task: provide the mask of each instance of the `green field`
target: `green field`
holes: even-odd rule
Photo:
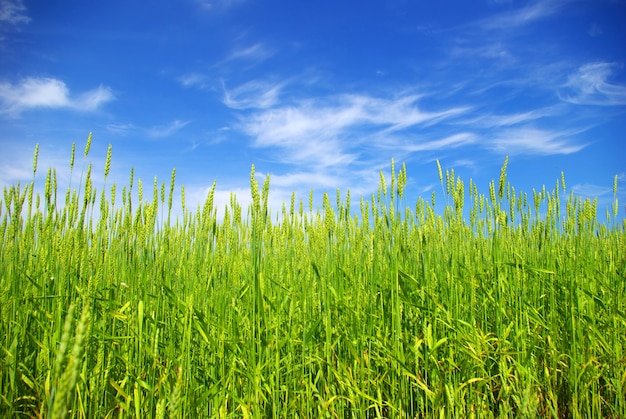
[[[0,205],[0,417],[98,417],[405,418],[491,417],[626,418],[626,223],[618,220],[617,177],[614,185],[615,202],[606,214],[597,214],[597,201],[583,200],[567,191],[564,176],[548,188],[523,194],[506,181],[506,164],[485,195],[437,165],[443,191],[427,199],[405,196],[406,168],[392,168],[391,179],[382,175],[377,194],[352,202],[348,191],[323,196],[321,208],[313,208],[313,195],[303,202],[294,198],[278,212],[268,209],[269,177],[259,186],[251,169],[252,206],[242,209],[234,195],[222,218],[213,202],[215,183],[202,208],[184,207],[184,188],[175,188],[175,170],[168,184],[144,184],[133,176],[125,187],[106,183],[111,161],[110,147],[104,170],[104,188],[96,191],[88,159],[91,135],[77,169],[72,148],[70,185],[58,185],[55,170],[49,169],[45,186],[36,184],[37,150],[33,167],[33,182],[5,189]],[[173,217],[173,195],[182,196],[183,216]],[[444,212],[434,209],[445,203]]]

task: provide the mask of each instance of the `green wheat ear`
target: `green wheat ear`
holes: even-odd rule
[[[250,203],[246,220],[233,192],[222,221],[216,215],[214,181],[201,214],[191,214],[189,190],[181,186],[184,223],[165,225],[166,184],[154,178],[152,205],[144,201],[141,177],[136,177],[140,204],[132,211],[134,172],[121,190],[122,208],[115,209],[116,184],[101,191],[100,215],[92,215],[96,192],[89,162],[85,162],[85,186],[67,195],[64,208],[56,205],[57,173],[52,167],[31,214],[21,211],[25,193],[32,194],[33,188],[5,187],[0,207],[0,346],[0,417],[250,417],[424,417],[439,416],[510,417],[626,417],[622,336],[626,334],[622,257],[626,223],[608,216],[606,225],[597,221],[598,199],[570,198],[567,211],[558,213],[558,193],[564,190],[564,175],[549,192],[544,186],[529,197],[517,191],[503,176],[489,183],[489,193],[481,194],[473,180],[469,184],[469,224],[452,211],[464,212],[464,182],[450,169],[439,172],[444,199],[442,216],[435,212],[435,189],[431,204],[419,196],[414,210],[398,208],[406,180],[406,169],[391,173],[391,202],[376,201],[359,196],[360,214],[350,218],[350,189],[342,203],[340,189],[336,189],[337,208],[333,208],[327,191],[318,210],[313,213],[313,189],[309,196],[310,214],[303,213],[307,197],[299,198],[299,216],[295,214],[296,194],[291,195],[290,215],[272,225]],[[257,206],[267,209],[269,177],[263,187],[251,176]],[[617,211],[617,176],[613,181],[615,218]],[[162,226],[155,221],[161,203]],[[498,197],[499,192],[508,202],[508,212]],[[78,220],[83,198],[87,209]]]
[[[438,170],[438,174],[440,182],[441,184],[443,181],[443,177],[441,165],[439,160],[437,159],[436,161]]]
[[[502,200],[504,194],[504,190],[506,181],[506,173],[508,162],[508,156],[506,156],[500,173],[498,191],[498,196],[499,200]]]
[[[90,132],[88,136],[87,141],[84,152],[84,158],[86,158],[89,152],[92,140],[92,132]]]
[[[104,176],[105,180],[106,180],[109,174],[110,170],[112,154],[112,146],[113,145],[109,144],[105,163]]]
[[[71,151],[70,164],[70,171],[72,171],[74,166],[75,156],[76,143],[72,143]]]
[[[34,179],[37,169],[38,158],[39,148],[39,143],[37,143],[35,148],[33,160],[33,177]]]
[[[255,177],[255,168],[254,164],[251,164],[250,179],[251,193],[253,205],[253,210],[257,212],[260,211],[260,197],[259,192],[258,183]]]

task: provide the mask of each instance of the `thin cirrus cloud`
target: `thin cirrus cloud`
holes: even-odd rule
[[[496,115],[492,114],[480,114],[464,121],[466,124],[481,128],[501,128],[524,124],[550,117],[558,116],[564,111],[557,106],[547,106],[549,107],[539,108],[524,112],[520,112],[508,114],[500,114]]]
[[[63,108],[78,111],[95,111],[103,104],[116,99],[111,89],[103,85],[74,97],[70,96],[69,89],[63,81],[52,78],[37,78],[29,77],[15,84],[7,83],[0,83],[0,113],[15,116],[27,110],[41,108],[59,109]]]
[[[284,87],[285,83],[272,83],[256,80],[252,80],[228,91],[222,82],[224,92],[223,103],[228,107],[232,109],[245,109],[258,108],[263,109],[271,107],[277,103],[281,89]]]
[[[207,85],[207,80],[206,76],[195,72],[191,72],[193,73],[188,73],[181,76],[176,79],[183,87],[196,87],[202,89],[206,88],[208,84]]]
[[[583,183],[581,184],[577,184],[572,186],[571,190],[577,195],[584,197],[590,198],[599,197],[605,198],[613,196],[613,189],[609,186],[599,185],[588,183]]]
[[[212,68],[219,68],[235,61],[245,61],[254,64],[260,63],[268,59],[274,55],[275,51],[264,44],[264,43],[259,42],[246,47],[241,47],[234,50],[227,56],[212,66]]]
[[[274,174],[271,175],[271,183],[273,187],[288,189],[305,186],[308,187],[315,187],[332,188],[342,184],[342,178],[338,176],[327,173],[311,171],[307,172],[292,172],[278,175]],[[259,172],[258,176],[264,179],[266,174]]]
[[[612,84],[608,80],[619,68],[618,64],[605,62],[583,64],[576,72],[570,75],[567,82],[564,87],[559,93],[561,100],[574,104],[581,105],[618,106],[626,104],[626,85]]]
[[[144,134],[150,138],[155,138],[153,139],[169,137],[188,125],[191,121],[183,121],[177,119],[166,125],[157,125],[146,128],[147,127],[141,127],[131,123],[116,123],[107,125],[107,130],[116,135],[125,136],[131,133],[140,133]]]
[[[154,126],[148,129],[147,130],[147,135],[153,138],[160,138],[167,137],[180,130],[186,126],[190,123],[189,121],[175,120],[169,124],[160,126]]]
[[[303,143],[315,139],[327,139],[340,137],[351,129],[362,127],[391,131],[401,130],[419,124],[428,124],[460,114],[468,108],[458,108],[437,112],[423,112],[414,104],[418,97],[412,96],[395,99],[381,99],[366,95],[341,95],[325,100],[321,99],[302,101],[299,105],[275,108],[254,114],[244,119],[244,131],[255,137],[257,145],[287,145],[299,137]]]
[[[203,11],[208,12],[214,12],[212,11],[227,9],[234,6],[244,2],[246,0],[196,0],[195,2],[198,7]]]
[[[240,130],[253,138],[253,147],[275,149],[279,159],[286,163],[304,164],[316,167],[328,167],[348,164],[358,159],[363,150],[359,150],[359,146],[368,145],[370,149],[382,146],[386,138],[419,125],[425,127],[462,114],[470,108],[461,107],[435,112],[427,112],[420,110],[416,103],[420,97],[412,95],[391,99],[379,98],[366,95],[349,94],[322,99],[305,100],[296,105],[279,107],[263,110],[241,117]],[[428,149],[433,149],[437,145],[433,143]],[[462,141],[467,142],[469,137],[465,136]],[[453,137],[459,142],[462,137]],[[442,147],[451,143],[440,143]]]
[[[249,46],[235,49],[224,58],[211,66],[208,73],[195,71],[183,74],[176,79],[184,88],[197,88],[203,90],[215,88],[215,84],[210,81],[216,78],[208,74],[216,71],[227,70],[232,62],[241,61],[245,62],[249,65],[253,66],[262,62],[274,55],[275,51],[260,42]],[[266,89],[267,83],[256,81],[249,82],[244,84],[230,92],[227,91],[222,80],[222,87],[225,92],[225,101],[230,100],[229,95],[237,96],[247,91],[261,93],[261,90]],[[237,104],[238,100],[233,98],[233,104]],[[236,69],[241,71],[241,68]]]
[[[455,148],[475,143],[477,140],[476,135],[472,133],[464,132],[462,133],[454,134],[438,140],[422,141],[416,141],[404,147],[405,150],[410,152],[439,150]]]
[[[492,17],[479,22],[479,26],[485,29],[509,29],[526,25],[541,19],[546,18],[558,12],[568,0],[539,0],[518,9],[497,14]]]
[[[28,23],[32,20],[27,16],[25,7],[22,0],[2,0],[0,3],[0,24],[7,24],[15,26],[18,25]]]
[[[486,147],[503,154],[518,155],[544,155],[569,154],[577,152],[585,148],[589,144],[577,144],[573,142],[572,137],[584,130],[568,130],[564,131],[552,130],[545,130],[536,128],[524,127],[501,130],[496,136],[486,143]]]

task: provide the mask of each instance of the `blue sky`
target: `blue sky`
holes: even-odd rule
[[[471,177],[484,194],[508,154],[510,183],[519,191],[531,192],[545,184],[551,189],[563,170],[568,188],[582,197],[598,197],[601,208],[613,200],[613,176],[618,175],[622,217],[626,193],[626,0],[605,0],[347,1],[159,0],[139,2],[111,0],[107,2],[0,0],[0,187],[32,180],[32,154],[36,143],[40,143],[39,178],[43,178],[48,167],[56,167],[62,191],[68,183],[71,142],[76,142],[79,158],[89,131],[94,132],[90,158],[100,187],[108,143],[113,145],[113,162],[109,182],[126,185],[131,166],[147,186],[155,177],[168,184],[172,168],[176,167],[177,185],[185,184],[187,206],[204,202],[208,189],[216,179],[220,205],[225,205],[232,190],[244,206],[249,200],[249,172],[254,162],[259,178],[271,173],[271,202],[276,208],[295,191],[306,203],[311,188],[319,199],[323,191],[370,195],[376,190],[380,169],[388,172],[391,159],[408,167],[408,205],[436,190],[442,199],[435,159],[469,183]]]

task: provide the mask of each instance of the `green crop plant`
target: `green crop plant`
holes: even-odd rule
[[[397,173],[393,161],[389,185],[382,171],[377,193],[357,200],[337,190],[334,206],[326,193],[319,210],[294,196],[276,215],[268,205],[270,177],[259,187],[253,165],[250,176],[252,205],[243,209],[233,194],[220,219],[214,202],[216,183],[195,211],[184,204],[185,191],[181,185],[182,216],[172,218],[176,170],[172,171],[169,187],[154,178],[152,197],[132,170],[128,185],[107,184],[113,150],[108,147],[102,191],[96,191],[87,157],[91,143],[89,135],[78,189],[59,190],[55,169],[48,170],[42,196],[34,195],[38,147],[35,151],[32,183],[4,188],[0,208],[0,416],[53,418],[156,417],[280,418],[285,417],[397,418],[472,417],[626,418],[626,251],[624,223],[617,220],[617,177],[614,184],[615,200],[604,223],[598,222],[597,202],[567,193],[564,174],[551,192],[546,187],[527,195],[507,183],[505,159],[497,184],[492,181],[485,196],[470,179],[468,186],[450,170],[437,169],[444,197],[413,198],[408,195],[406,165]],[[435,210],[436,199],[446,203],[443,213]],[[74,170],[74,144],[69,169]]]

